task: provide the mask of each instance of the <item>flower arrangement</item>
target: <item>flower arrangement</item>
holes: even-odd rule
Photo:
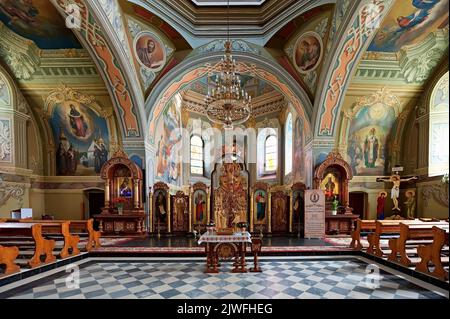
[[[122,197],[117,197],[113,199],[112,202],[114,204],[119,208],[119,207],[123,208],[124,205],[127,201],[127,199]]]

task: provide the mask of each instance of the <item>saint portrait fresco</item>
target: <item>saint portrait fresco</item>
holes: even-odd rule
[[[154,71],[158,71],[164,66],[166,58],[164,46],[161,40],[157,36],[150,32],[144,31],[137,35],[134,42],[135,42],[134,46],[136,57],[141,65],[145,66],[145,67]]]
[[[293,153],[294,151],[293,158],[293,167],[294,181],[300,181],[304,175],[304,164],[305,166],[303,155],[303,124],[300,118],[295,121],[294,132],[294,144]]]
[[[56,145],[56,175],[94,175],[99,174],[102,166],[108,160],[109,154],[109,135],[108,126],[106,120],[95,112],[92,108],[76,101],[67,101],[54,105],[49,121]]]
[[[323,51],[321,38],[314,32],[307,32],[299,37],[295,46],[294,55],[294,64],[300,73],[307,73],[315,69],[320,61],[322,56]]]
[[[382,175],[387,164],[386,151],[387,143],[394,124],[396,119],[393,108],[380,103],[377,103],[369,106],[365,106],[359,110],[353,119],[350,126],[347,153],[349,162],[354,175]]]

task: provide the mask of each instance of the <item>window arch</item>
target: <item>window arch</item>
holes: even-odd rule
[[[440,79],[435,86],[431,95],[429,109],[430,107],[429,118],[429,168],[428,175],[433,176],[442,175],[448,173],[449,165],[449,144],[448,146],[449,135],[449,72],[447,72]]]
[[[191,174],[196,175],[203,175],[204,173],[204,143],[202,139],[199,135],[193,135],[191,136],[190,145],[190,170]]]
[[[293,130],[292,115],[293,114],[289,113],[286,120],[285,129],[285,144],[284,142],[285,148],[285,175],[287,175],[292,172],[292,159],[293,155],[292,151],[293,135]]]
[[[264,156],[264,169],[265,173],[273,173],[277,170],[278,144],[277,136],[272,134],[266,137],[264,148],[265,151]]]

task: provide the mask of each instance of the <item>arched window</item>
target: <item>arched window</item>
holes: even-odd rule
[[[264,150],[265,148],[264,159],[265,173],[273,173],[277,170],[277,166],[278,148],[277,137],[274,135],[270,135],[266,138],[265,143],[265,145]]]
[[[286,120],[285,129],[285,175],[287,175],[292,172],[292,154],[293,132],[292,115],[293,114],[289,113]]]
[[[429,132],[429,171],[427,175],[432,176],[442,175],[448,173],[449,167],[449,147],[448,143],[449,137],[449,74],[447,71],[437,83],[432,92],[430,101]]]
[[[198,175],[203,175],[204,171],[204,151],[203,147],[204,145],[203,141],[201,137],[197,135],[193,135],[191,138],[190,145],[190,170],[191,174]]]

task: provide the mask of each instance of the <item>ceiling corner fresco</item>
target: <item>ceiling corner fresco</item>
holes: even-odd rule
[[[327,6],[328,10],[319,13],[302,24],[294,35],[290,39],[284,47],[284,51],[288,57],[291,64],[295,69],[302,82],[313,97],[315,92],[318,78],[320,74],[322,63],[325,57],[329,31],[331,22],[332,8]]]
[[[71,30],[66,27],[64,19],[60,15],[50,1],[46,0],[34,0],[22,1],[14,0],[0,0],[0,19],[9,29],[23,37],[32,41],[41,49],[54,49],[77,48],[83,48]]]
[[[144,91],[147,91],[161,72],[171,59],[175,51],[175,47],[167,37],[153,27],[143,23],[129,16],[126,16],[130,47],[133,53],[133,59],[137,72],[139,75]]]

